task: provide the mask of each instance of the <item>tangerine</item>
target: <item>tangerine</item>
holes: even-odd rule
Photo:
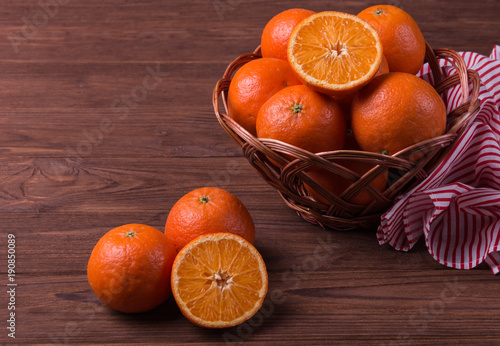
[[[242,323],[252,317],[260,308],[266,295],[268,286],[268,277],[266,267],[261,255],[253,245],[241,237],[230,233],[214,233],[202,235],[187,244],[178,254],[173,265],[171,284],[174,298],[181,311],[186,318],[196,325],[208,328],[225,328],[235,326]]]
[[[287,61],[275,58],[261,58],[249,62],[244,65],[236,72],[231,81],[228,92],[228,115],[249,132],[254,135],[256,135],[255,123],[258,112],[261,106],[273,95],[280,90],[288,86],[296,85],[301,83],[294,74]]]
[[[416,21],[405,11],[397,7],[390,5],[375,5],[367,8],[359,13],[358,17],[362,18],[372,25],[377,31],[383,46],[383,50],[388,62],[390,71],[393,72],[405,72],[415,74],[419,71],[424,61],[426,49],[426,45],[424,37]]]
[[[341,108],[331,97],[317,92],[304,85],[299,85],[286,88],[275,94],[261,107],[257,119],[256,127],[258,137],[276,139],[314,153],[341,149],[345,143],[346,129],[346,122]]]
[[[325,11],[311,15],[297,25],[290,36],[287,54],[290,65],[302,82],[320,92],[337,97],[344,97],[365,85],[373,78],[381,63],[383,54],[383,49],[378,34],[372,26],[359,17],[346,13],[330,11]]]
[[[265,26],[261,38],[261,52],[263,57],[272,57],[287,60],[287,47],[289,38],[296,25],[309,16],[316,12],[300,8],[292,8],[284,11],[274,16]]]
[[[131,313],[145,312],[157,306],[166,300],[171,294],[170,282],[171,268],[177,253],[174,247],[163,233],[150,226],[138,224],[128,224],[113,229],[106,233],[95,246],[89,260],[87,270],[88,281],[93,291],[101,301],[111,308],[122,312]]]
[[[419,142],[436,137],[444,133],[446,129],[446,108],[442,99],[435,89],[428,83],[412,74],[399,72],[392,72],[376,77],[364,88],[357,93],[351,106],[351,124],[356,141],[363,150],[388,154],[394,154],[401,150]]]
[[[171,209],[167,218],[165,229],[165,234],[169,240],[173,243],[178,252],[188,243],[195,238],[203,234],[220,232],[224,232],[236,234],[253,243],[255,236],[255,228],[253,220],[247,209],[238,198],[226,190],[214,187],[204,187],[191,191],[178,200]]]

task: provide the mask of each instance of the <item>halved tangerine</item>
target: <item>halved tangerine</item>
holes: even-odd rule
[[[289,63],[301,81],[316,90],[337,97],[343,97],[352,93],[368,83],[375,75],[382,61],[383,49],[378,33],[369,23],[358,17],[350,14],[332,11],[324,11],[312,15],[301,22],[296,26],[289,39],[287,54]]]
[[[267,292],[268,278],[265,264],[260,254],[253,245],[241,237],[230,233],[214,233],[200,236],[189,243],[178,253],[173,265],[171,281],[173,295],[183,315],[196,325],[208,328],[223,328],[235,326],[242,323],[252,317],[260,308]]]

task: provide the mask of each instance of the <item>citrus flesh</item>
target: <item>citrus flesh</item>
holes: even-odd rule
[[[321,92],[334,96],[344,96],[352,93],[370,81],[377,71],[382,60],[383,50],[378,34],[373,27],[361,18],[345,13],[330,11],[315,13],[297,25],[292,34],[288,43],[288,59],[290,64],[300,80],[305,84]]]
[[[252,317],[260,308],[267,292],[268,279],[265,265],[261,256],[254,246],[240,236],[228,233],[215,233],[200,236],[185,246],[179,253],[174,263],[172,271],[172,291],[175,299],[182,313],[193,323],[203,327],[212,328],[223,328],[235,326],[242,323]]]

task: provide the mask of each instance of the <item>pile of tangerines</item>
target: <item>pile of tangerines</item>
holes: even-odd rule
[[[213,187],[197,188],[186,194],[176,202],[169,212],[164,232],[143,224],[128,224],[113,229],[105,234],[94,247],[87,266],[87,275],[90,286],[99,299],[109,307],[122,312],[131,313],[145,312],[158,306],[172,294],[182,313],[193,323],[206,328],[223,328],[237,325],[252,317],[261,307],[267,292],[268,279],[265,264],[260,254],[252,244],[255,236],[255,226],[247,209],[237,197],[225,190]]]
[[[228,115],[246,130],[258,138],[275,139],[314,153],[342,150],[360,150],[392,155],[412,145],[443,134],[446,128],[446,108],[440,96],[430,84],[415,75],[423,65],[426,51],[426,43],[420,29],[412,17],[402,9],[387,4],[366,8],[357,15],[331,11],[317,13],[304,9],[289,9],[273,17],[264,28],[261,39],[261,58],[246,63],[233,76],[228,92]],[[307,174],[335,195],[340,195],[352,182],[324,169],[313,169]],[[344,160],[338,163],[361,175],[372,169],[373,165]],[[362,190],[351,202],[359,204],[368,204],[374,197]],[[384,191],[387,181],[387,171],[370,183],[380,191]],[[320,202],[328,203],[324,198],[306,185],[310,195]]]
[[[262,57],[248,62],[237,71],[231,82],[228,93],[229,115],[250,133],[258,137],[276,139],[315,153],[345,149],[352,149],[393,154],[413,144],[443,134],[446,124],[446,109],[439,95],[428,83],[415,76],[423,64],[426,47],[423,36],[414,20],[405,12],[395,7],[382,5],[368,8],[356,15],[332,11],[315,13],[304,9],[291,9],[274,16],[263,29],[261,47]],[[223,328],[237,325],[252,317],[260,308],[267,292],[268,278],[264,261],[253,245],[255,229],[251,216],[240,200],[225,190],[210,187],[193,190],[177,201],[168,214],[164,232],[142,224],[129,224],[115,228],[104,235],[94,247],[88,263],[88,281],[96,296],[108,306],[119,311],[133,313],[148,311],[162,303],[172,294],[182,313],[193,323],[207,328]],[[317,170],[309,173],[335,194],[340,194],[344,187],[340,178],[329,176],[329,172]],[[386,184],[386,177],[382,176],[371,183],[381,190]],[[354,164],[351,169],[360,173],[367,171],[370,165]],[[354,203],[370,203],[370,196],[359,194]]]

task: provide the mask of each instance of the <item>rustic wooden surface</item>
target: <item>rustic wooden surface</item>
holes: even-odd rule
[[[242,341],[278,344],[308,344],[339,343],[391,345],[458,344],[494,344],[500,342],[500,292],[497,279],[484,264],[467,272],[447,268],[434,261],[422,243],[407,254],[377,244],[373,230],[345,233],[327,231],[303,221],[286,207],[276,192],[257,176],[233,141],[225,134],[212,113],[211,92],[229,62],[239,55],[253,50],[259,43],[262,28],[273,15],[289,7],[303,7],[315,10],[337,10],[356,13],[375,1],[336,1],[146,0],[25,0],[3,0],[0,12],[0,272],[2,291],[0,299],[0,343],[220,343]],[[106,231],[125,223],[143,223],[163,229],[169,209],[186,192],[205,185],[224,187],[242,200],[253,216],[257,230],[256,245],[267,263],[269,274],[269,293],[260,315],[241,326],[225,330],[204,330],[184,319],[172,299],[151,312],[135,315],[120,314],[103,306],[94,296],[86,280],[86,262],[95,243]],[[403,0],[389,2],[410,12],[420,25],[431,46],[474,51],[488,55],[498,40],[500,1]],[[16,235],[16,339],[8,338],[7,233]]]

